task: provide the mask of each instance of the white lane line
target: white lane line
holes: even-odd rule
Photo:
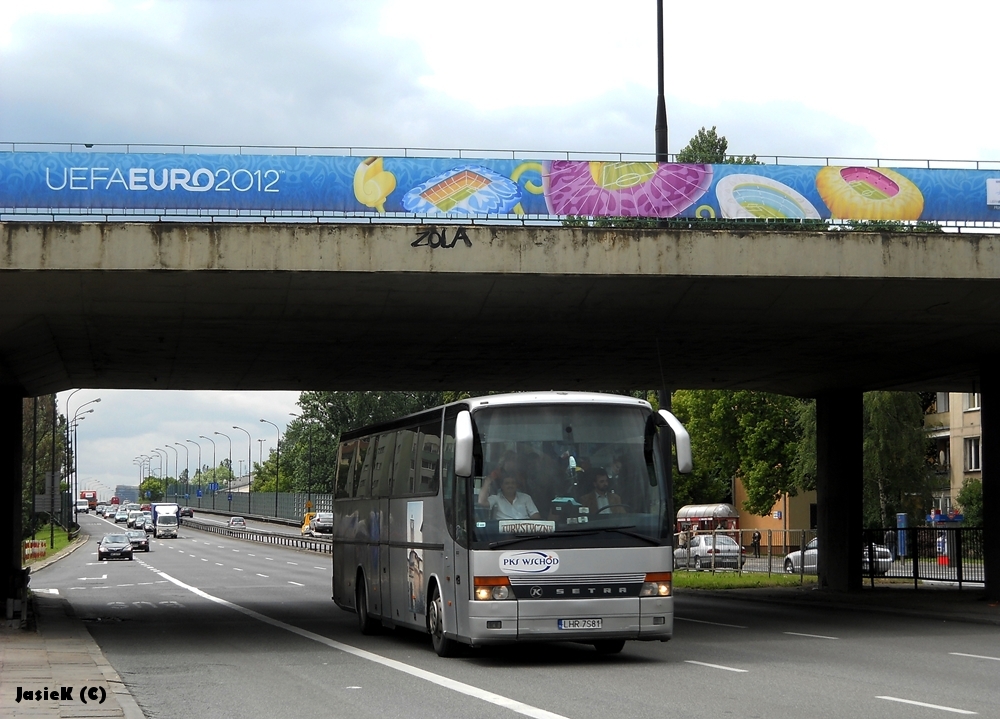
[[[134,586],[134,584],[130,584],[122,584],[116,585],[119,587],[127,587]]]
[[[205,561],[207,562],[208,560],[204,558],[201,558],[201,561]]]
[[[822,639],[831,640],[836,640],[840,638],[830,636],[810,634],[805,633],[791,632],[784,632],[784,634],[794,636]]]
[[[298,566],[298,563],[289,561],[285,562],[290,565],[293,565]]]
[[[733,672],[740,673],[748,673],[749,670],[741,669],[714,664],[691,660],[685,660],[686,663]]]
[[[300,586],[300,587],[305,585],[303,584],[292,581],[287,582],[293,585]]]
[[[216,545],[218,546],[216,547],[221,549],[225,547],[222,545]]]
[[[205,599],[230,608],[252,618],[359,658],[376,663],[451,690],[510,710],[535,719],[568,719],[566,717],[438,674],[346,644],[274,619],[239,605],[209,594],[195,587],[186,584],[162,572],[158,572],[164,579]]]
[[[1000,657],[995,657],[982,655],[966,654],[967,653],[949,652],[950,655],[972,658],[1000,661]]]
[[[197,555],[189,554],[190,557],[194,558]]]
[[[142,583],[137,583],[137,586],[153,585],[153,582],[140,582]]]
[[[316,569],[321,570],[325,570],[325,567],[314,566],[313,568]]]
[[[257,573],[257,576],[265,578],[269,578],[269,575],[265,575],[260,573]]]
[[[235,571],[241,571],[242,573],[243,569],[239,568],[234,568]]]
[[[269,557],[265,557],[265,559],[269,561],[273,561],[273,559]]]
[[[675,615],[674,619],[676,620],[709,625],[743,629],[747,629],[747,626],[738,625],[722,623],[679,617]]]
[[[975,715],[977,712],[950,707],[894,697],[888,696],[877,696],[874,698],[890,701],[912,705],[966,715]]]
[[[221,563],[215,562],[217,563],[214,563],[218,566],[225,566]]]
[[[248,554],[248,556],[252,557],[256,557],[256,555],[252,554]]]

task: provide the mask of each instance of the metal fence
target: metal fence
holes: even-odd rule
[[[291,547],[326,554],[332,554],[332,542],[328,540],[295,536],[252,529],[233,529],[220,525],[201,521],[191,518],[186,518],[182,521],[184,527],[259,543]]]
[[[960,589],[965,583],[982,584],[985,580],[983,557],[983,530],[979,528],[924,528],[864,530],[860,562],[864,579],[874,585],[874,579],[910,579],[916,588],[921,581],[957,583]],[[692,547],[692,536],[674,535],[674,571],[696,571],[752,573],[782,573],[801,576],[815,575],[819,548],[808,544],[816,537],[815,530],[768,530],[760,532],[759,541],[754,541],[754,529],[708,531],[695,536],[712,537],[705,545]],[[726,550],[728,543],[719,536],[730,537],[739,549]]]
[[[247,492],[231,492],[220,491],[213,494],[208,492],[204,497],[173,500],[172,495],[167,501],[176,501],[196,509],[208,509],[237,515],[271,517],[301,522],[306,511],[333,511],[333,494],[301,493]],[[311,502],[311,509],[307,509],[306,505]]]

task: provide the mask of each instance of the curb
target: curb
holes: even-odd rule
[[[844,611],[862,611],[944,621],[950,621],[985,625],[1000,626],[1000,611],[995,617],[966,613],[958,613],[928,609],[914,609],[897,606],[886,606],[861,602],[838,601],[824,598],[804,599],[791,596],[757,596],[739,591],[719,590],[686,589],[680,591],[685,594],[689,592],[725,599],[732,599],[776,605],[784,605],[821,608]]]
[[[25,568],[29,570],[30,575],[44,568],[70,554],[74,552],[90,540],[91,535],[81,530],[78,536],[75,540],[55,554],[39,562],[28,565]]]

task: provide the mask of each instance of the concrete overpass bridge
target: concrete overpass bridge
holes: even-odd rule
[[[1000,456],[1000,426],[993,430],[991,405],[1000,349],[1000,235],[601,229],[477,224],[99,223],[0,223],[0,478],[10,497],[20,489],[21,398],[75,387],[148,389],[579,388],[619,387],[752,388],[818,399],[819,533],[825,549],[821,579],[837,590],[860,587],[860,527],[862,391],[876,389],[927,389],[983,392],[983,464]],[[19,514],[14,502],[0,524],[5,559],[0,569],[9,592],[18,565]],[[987,521],[988,593],[1000,599],[1000,541]],[[1000,498],[987,478],[983,499],[990,519],[1000,514]]]

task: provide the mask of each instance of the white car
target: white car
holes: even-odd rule
[[[679,547],[674,550],[674,568],[685,567],[697,570],[717,568],[727,568],[736,569],[745,564],[742,547],[731,537],[725,534],[709,535],[693,535],[689,540],[686,547]]]
[[[893,559],[891,551],[885,546],[876,544],[874,548],[875,558],[875,575],[885,575],[891,567]],[[818,539],[814,538],[807,543],[804,554],[804,567],[801,571],[805,574],[817,574]],[[786,555],[784,562],[784,572],[791,574],[801,573],[799,568],[803,566],[802,550],[797,550]],[[869,574],[868,546],[866,543],[863,548],[862,564],[865,575]]]

